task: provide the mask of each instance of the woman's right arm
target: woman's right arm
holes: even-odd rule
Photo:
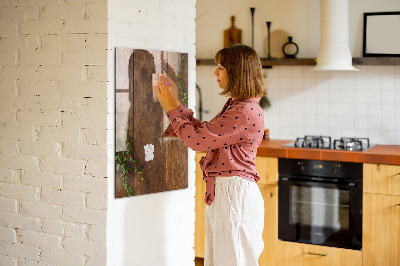
[[[198,128],[202,123],[200,120],[192,116],[194,112],[190,109],[185,108],[180,102],[178,108],[176,108],[180,115],[181,115],[190,121],[194,128]],[[165,131],[162,135],[162,137],[178,137],[172,128],[172,124],[169,124],[169,125]]]

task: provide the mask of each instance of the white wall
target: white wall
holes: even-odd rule
[[[188,189],[179,190],[118,199],[114,199],[114,178],[109,178],[108,247],[108,265],[137,265],[152,266],[169,265],[173,266],[180,265],[185,266],[194,264],[194,221],[195,169],[194,152],[189,149]],[[109,108],[108,123],[108,176],[114,177],[114,117],[115,99],[114,95],[115,47],[121,47],[185,52],[189,53],[189,108],[193,108],[195,101],[194,91],[195,85],[195,0],[176,0],[144,1],[140,0],[128,1],[119,0],[108,2],[109,19],[108,30],[109,35],[108,44],[108,104]]]
[[[236,17],[235,26],[242,30],[242,40],[243,44],[251,45],[251,18],[250,7],[255,7],[254,24],[254,47],[260,57],[266,57],[265,47],[264,43],[267,33],[266,21],[271,21],[271,31],[282,30],[293,37],[293,41],[298,44],[299,48],[298,58],[313,58],[317,56],[318,52],[320,33],[320,0],[282,0],[278,1],[270,0],[222,0],[218,1],[210,0],[202,0],[197,3],[196,32],[196,40],[197,58],[213,58],[215,52],[223,47],[223,30],[230,28],[230,18],[233,14]],[[362,57],[363,12],[400,11],[400,2],[397,0],[349,0],[349,37],[350,47],[353,57]]]
[[[272,106],[265,114],[266,127],[270,129],[271,138],[291,139],[308,134],[325,134],[335,138],[344,137],[370,137],[372,143],[391,144],[400,144],[400,66],[391,66],[354,66],[361,71],[357,72],[338,71],[334,72],[314,72],[310,66],[275,66],[271,69],[263,71],[267,77],[266,84]],[[229,15],[244,12],[242,16],[237,17],[238,22],[245,19],[242,25],[237,28],[249,29],[243,43],[250,44],[250,12],[247,7],[256,5],[256,19],[260,19],[257,15],[257,10],[268,13],[259,24],[265,26],[264,20],[271,20],[274,27],[281,25],[283,30],[302,34],[293,34],[300,48],[299,57],[317,57],[319,42],[319,1],[286,1],[228,1],[222,1],[221,5],[226,9],[217,9],[213,1],[202,1],[197,4],[197,54],[199,58],[213,58],[214,53],[222,47],[222,30],[229,27]],[[362,12],[385,11],[400,10],[400,2],[391,0],[373,1],[349,0],[350,18],[349,17],[350,46],[354,57],[362,56]],[[209,111],[209,114],[203,114],[203,120],[209,120],[220,110],[227,98],[217,95],[220,90],[213,75],[214,66],[198,66],[196,83],[202,88],[203,109]],[[265,56],[262,43],[256,41],[255,48],[261,57]],[[266,37],[266,32],[260,30],[254,35]]]
[[[25,1],[1,0],[0,5],[0,177],[0,265],[105,265],[106,255],[106,214],[107,210],[106,147],[106,124],[107,102],[106,96],[107,46],[107,8],[104,1],[95,0],[79,1]]]

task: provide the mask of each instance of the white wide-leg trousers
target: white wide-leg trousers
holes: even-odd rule
[[[264,243],[262,238],[262,234],[264,226],[264,201],[259,188],[256,183],[237,176],[230,177],[215,177],[215,196],[214,200],[210,206],[206,205],[205,216],[206,233],[205,256],[205,266],[258,266],[258,259],[264,248]]]

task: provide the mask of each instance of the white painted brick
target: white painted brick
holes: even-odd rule
[[[18,0],[18,6],[40,6],[48,4],[58,4],[63,0]],[[15,0],[2,0],[0,6],[4,5],[5,6],[14,6],[15,4]]]
[[[9,153],[11,154],[15,153],[17,146],[18,142],[15,140],[4,139],[0,139],[0,151],[5,153]]]
[[[92,177],[84,176],[64,176],[64,188],[68,190],[76,191],[81,192],[90,192],[100,194],[107,194],[107,179],[105,178]]]
[[[65,236],[82,239],[85,237],[85,226],[84,224],[74,223],[67,223],[65,226]]]
[[[40,221],[38,218],[28,217],[21,215],[2,212],[0,212],[0,226],[23,229],[35,230],[39,230],[41,225]]]
[[[46,248],[47,249],[56,251],[60,250],[61,246],[61,237],[42,233],[34,232],[36,231],[23,230],[19,230],[18,232],[20,236],[20,239],[21,243],[27,246],[38,247]]]
[[[15,66],[17,63],[17,52],[7,51],[9,52],[0,52],[0,57],[2,65],[13,66]],[[0,26],[1,28],[1,24]]]
[[[86,49],[89,50],[98,50],[103,51],[107,49],[109,49],[108,44],[108,35],[106,34],[85,34],[86,40]]]
[[[107,67],[103,66],[85,66],[86,72],[86,79],[94,80],[95,81],[107,81]]]
[[[102,196],[91,193],[90,192],[87,196],[87,207],[93,209],[97,209],[106,210],[107,208],[107,197]]]
[[[65,66],[61,65],[63,66],[41,66],[37,67],[37,78],[40,80],[52,80],[63,81],[82,80],[84,76],[84,72],[82,67],[74,66]]]
[[[40,109],[43,111],[55,111],[69,113],[94,113],[98,114],[102,113],[107,114],[107,100],[105,99],[93,98],[73,97],[64,97],[52,96],[48,97],[44,96],[40,96],[39,101],[40,99]]]
[[[59,34],[60,32],[61,27],[62,23],[61,21],[50,20],[46,21],[42,20],[39,20],[35,21],[29,21],[21,22],[20,25],[20,32],[23,34]]]
[[[83,19],[84,11],[84,5],[79,5],[73,4],[75,5],[55,5],[43,6],[41,15],[41,19],[47,19],[51,20],[56,19]]]
[[[34,200],[38,199],[39,195],[39,189],[36,187],[23,185],[19,184],[5,183],[0,183],[0,195],[11,198],[20,199],[30,200]]]
[[[93,256],[93,257],[102,255],[106,253],[106,248],[105,244],[101,243],[98,243],[86,240],[82,240],[73,238],[66,237],[63,242],[64,247],[67,252],[71,252],[72,253],[85,255],[89,256]]]
[[[52,141],[57,142],[74,143],[78,143],[79,139],[79,129],[73,128],[47,127],[43,127],[40,129],[39,136],[39,140],[42,141]]]
[[[71,145],[65,145],[63,149],[63,155],[68,158],[76,159],[89,160],[99,161],[103,161],[107,159],[107,155],[106,148],[105,146],[87,145],[81,145],[77,144],[75,145],[69,144]]]
[[[9,105],[10,107],[9,109],[18,109],[26,111],[39,111],[39,103],[38,96],[19,96],[6,99],[8,98],[2,98],[9,101],[9,103],[5,104],[5,106]]]
[[[14,81],[0,81],[0,85],[1,89],[0,92],[0,96],[16,96],[15,89],[16,86]]]
[[[19,60],[19,64],[22,65],[60,65],[61,63],[61,52],[57,51],[44,51],[46,52],[40,51],[21,51],[20,53]]]
[[[4,8],[0,8],[0,21],[4,22],[15,21],[21,21],[39,19],[39,8],[37,7],[8,7]]]
[[[60,51],[64,50],[65,51],[83,51],[85,48],[85,36],[81,34],[69,34],[65,35],[53,35],[43,36],[42,39],[42,50],[47,51],[47,50]]]
[[[152,15],[150,20],[149,18],[147,24],[151,26],[156,26],[164,28],[168,28],[173,27],[174,16],[171,16],[170,14],[162,12],[153,12],[153,17]]]
[[[106,253],[96,256],[89,257],[88,261],[86,262],[85,266],[105,266],[107,261]]]
[[[0,265],[9,266],[17,266],[17,259],[13,257],[10,256],[0,255]]]
[[[87,137],[86,142],[87,144],[96,145],[106,145],[107,143],[107,131],[105,130],[91,129],[87,129]]]
[[[6,51],[25,50],[35,50],[40,48],[40,36],[32,36],[28,36],[8,37],[4,37],[0,39],[0,51]]]
[[[107,86],[106,82],[103,82],[86,80],[83,82],[63,82],[62,87],[63,96],[68,97],[95,97],[104,98],[104,100],[107,96]]]
[[[18,85],[19,91],[21,95],[28,95],[39,96],[43,95],[50,96],[58,96],[61,94],[61,90],[59,84],[54,81],[42,80],[40,81],[33,81],[35,82],[29,81],[30,82],[24,81],[18,81]]]
[[[108,17],[108,12],[107,3],[103,3],[99,4],[90,4],[86,5],[86,19],[92,20],[93,19],[97,20],[100,19],[107,19]]]
[[[42,224],[42,231],[45,233],[53,235],[60,235],[60,236],[64,235],[64,226],[62,221],[60,220],[43,219]]]
[[[102,34],[103,33],[107,33],[107,23],[108,21],[103,19],[101,20],[92,20],[76,19],[74,20],[67,20],[61,29],[61,33],[65,34],[66,33],[98,33]]]
[[[61,214],[61,209],[59,206],[51,204],[46,204],[39,202],[25,201],[21,201],[20,204],[20,214],[33,217],[47,218],[52,219],[56,219],[60,218]]]
[[[15,117],[15,110],[10,110],[6,111],[0,111],[0,123],[8,125],[14,125],[16,124]]]
[[[9,125],[5,127],[0,127],[0,137],[3,138],[14,139],[18,139],[22,140],[23,139],[28,140],[32,140],[33,138],[33,128],[29,126],[9,126]],[[2,165],[1,162],[0,165]]]
[[[3,241],[0,241],[0,249],[2,254],[19,258],[26,258],[28,259],[37,260],[39,256],[40,251],[36,248],[27,246],[17,243],[16,244]]]
[[[107,61],[107,56],[106,49],[102,50],[97,50],[75,51],[64,51],[63,54],[63,64],[74,65],[106,65]]]
[[[10,212],[15,213],[17,212],[18,203],[17,200],[11,198],[7,198],[2,196],[0,196],[0,211]]]
[[[21,175],[21,183],[29,185],[33,185],[41,187],[56,188],[62,188],[62,177],[58,175],[47,173],[40,172],[24,171]]]
[[[43,188],[41,193],[42,201],[46,203],[61,204],[59,205],[78,207],[83,207],[84,205],[84,194],[82,193],[74,192],[63,190],[56,190],[45,188]]]
[[[107,175],[107,167],[105,163],[103,162],[93,161],[89,161],[86,163],[85,174],[94,176],[99,177],[106,177]]]
[[[3,240],[9,242],[16,243],[17,241],[17,235],[15,229],[11,228],[5,227],[0,226],[0,240]]]
[[[17,112],[17,121],[25,125],[38,126],[58,126],[61,120],[61,116],[59,112],[37,112],[23,111],[19,111],[21,112]]]
[[[57,252],[45,249],[41,249],[41,262],[59,266],[77,266],[81,265],[82,266],[84,265],[85,257],[74,254],[68,253]]]
[[[5,66],[0,69],[0,79],[9,79],[28,80],[34,80],[36,77],[36,67],[34,66]]]
[[[34,261],[26,259],[18,259],[18,266],[37,266],[42,264],[38,261]]]
[[[7,166],[7,167],[12,169],[31,170],[38,170],[38,165],[37,160],[36,158],[32,156],[16,154],[17,155],[0,154],[0,167],[3,166]]]
[[[103,114],[69,114],[63,113],[63,127],[70,128],[89,128],[106,129],[107,127],[106,119],[107,117]]]
[[[14,182],[16,173],[15,171],[10,169],[4,168],[0,168],[0,181],[9,182],[9,183]]]
[[[48,172],[52,172],[62,174],[78,175],[82,175],[83,174],[84,166],[84,162],[80,160],[64,159],[45,158],[40,161],[39,166],[41,170],[41,171]]]
[[[21,154],[26,154],[44,156],[53,157],[57,157],[56,149],[57,144],[50,142],[39,141],[37,142],[21,140],[18,145]]]
[[[96,242],[106,243],[106,229],[105,227],[93,226],[94,225],[90,226],[88,233],[89,239]]]
[[[70,0],[70,2],[86,3],[87,4],[102,3],[106,3],[109,1],[107,0]]]
[[[106,211],[102,211],[87,209],[79,209],[68,207],[63,207],[63,210],[62,219],[68,221],[80,223],[84,223],[97,225],[104,226],[106,225]]]

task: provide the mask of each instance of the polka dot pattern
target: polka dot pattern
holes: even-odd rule
[[[206,183],[206,191],[205,200],[206,204],[210,205],[214,198],[214,182],[216,176],[238,176],[257,183],[261,176],[258,175],[254,161],[256,155],[257,149],[263,138],[264,127],[264,120],[263,111],[258,104],[260,97],[245,99],[229,99],[225,104],[221,111],[210,121],[203,122],[193,117],[193,111],[181,105],[176,109],[172,109],[166,114],[171,123],[163,134],[162,137],[178,137],[190,148],[196,151],[208,151],[207,155],[200,160],[200,166],[203,172],[203,178]]]

